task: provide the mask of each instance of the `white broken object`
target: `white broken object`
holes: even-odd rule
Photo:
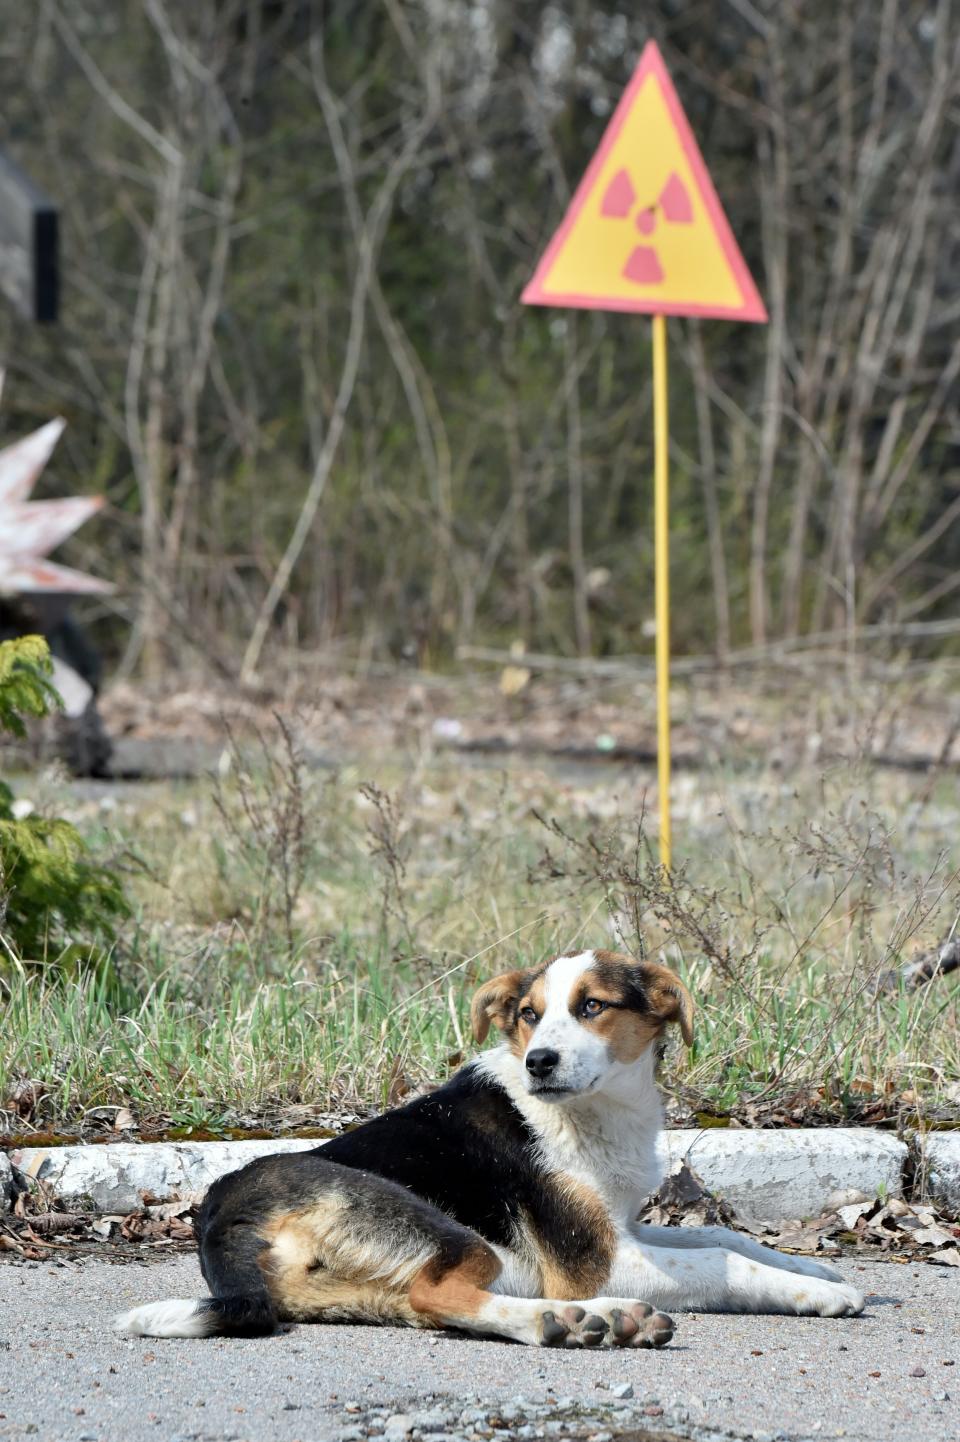
[[[70,497],[36,502],[28,499],[36,481],[46,465],[66,424],[60,417],[0,451],[0,593],[38,592],[111,593],[114,586],[86,574],[45,560],[47,554],[103,506],[103,497]]]
[[[827,1201],[844,1182],[858,1184],[864,1193],[892,1198],[902,1193],[904,1168],[908,1154],[906,1145],[888,1134],[866,1129],[835,1129],[762,1130],[671,1130],[663,1133],[660,1152],[665,1171],[686,1156],[708,1190],[716,1193],[732,1206],[739,1217],[780,1224],[784,1218],[821,1217]],[[149,1191],[158,1202],[173,1200],[189,1192],[202,1191],[219,1176],[240,1167],[258,1155],[314,1149],[319,1143],[310,1139],[284,1138],[229,1142],[186,1142],[147,1144],[127,1142],[45,1148],[25,1148],[11,1157],[15,1166],[48,1184],[53,1194],[64,1201],[90,1195],[97,1210],[117,1214],[141,1208],[143,1191]],[[958,1141],[960,1134],[940,1134]]]
[[[928,1189],[932,1199],[952,1215],[960,1214],[960,1132],[929,1132],[919,1139],[926,1172]]]
[[[853,1230],[857,1220],[874,1207],[874,1201],[866,1201],[840,1207],[836,1209],[839,1219],[847,1230]]]
[[[463,733],[463,725],[457,718],[439,717],[432,722],[432,734],[438,739],[452,741],[459,740]]]
[[[94,696],[93,687],[71,667],[56,656],[51,656],[52,666],[51,681],[63,701],[63,713],[69,718],[75,719],[83,716]]]

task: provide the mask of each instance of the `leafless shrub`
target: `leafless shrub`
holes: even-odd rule
[[[381,929],[385,934],[389,932],[391,919],[399,923],[404,938],[411,951],[417,949],[406,897],[406,858],[407,845],[403,836],[402,819],[398,798],[370,783],[363,783],[359,788],[361,794],[373,807],[373,815],[367,826],[368,843],[371,856],[379,867],[381,879],[380,903]]]
[[[304,883],[311,822],[305,798],[305,763],[301,746],[290,722],[276,712],[277,736],[273,741],[258,730],[258,751],[253,766],[245,757],[231,728],[226,726],[229,741],[227,778],[218,777],[214,791],[214,805],[254,884],[253,915],[261,940],[279,919],[289,955],[296,947],[295,916]]]
[[[616,831],[578,837],[558,821],[533,813],[567,851],[566,859],[547,848],[529,878],[534,883],[546,876],[554,880],[566,877],[584,888],[602,888],[612,929],[624,946],[638,956],[646,956],[651,949],[650,934],[655,923],[659,927],[667,950],[690,944],[731,985],[741,990],[768,928],[755,916],[746,927],[746,934],[735,942],[729,899],[716,888],[700,887],[691,879],[689,864],[681,862],[671,871],[657,862],[643,816],[628,839]]]
[[[782,1088],[792,1074],[823,1075],[824,1095],[839,1095],[845,1087],[845,1055],[861,1049],[864,1010],[913,940],[928,936],[956,887],[960,873],[941,856],[919,876],[897,869],[890,826],[862,802],[852,801],[845,808],[826,812],[824,820],[777,831],[746,832],[727,819],[737,863],[728,885],[703,885],[695,861],[682,861],[670,872],[658,863],[643,817],[632,828],[577,834],[570,826],[537,814],[556,844],[548,845],[528,876],[532,885],[564,885],[583,898],[601,893],[613,933],[625,948],[640,957],[662,949],[670,963],[691,974],[702,997],[722,994],[722,1011],[744,1017],[744,1031],[756,1026],[787,1039],[754,1101]],[[781,1002],[802,975],[808,1003],[825,1011],[828,1023],[811,1030],[802,1014],[784,1021]]]

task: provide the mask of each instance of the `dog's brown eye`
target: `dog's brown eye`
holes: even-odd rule
[[[602,1013],[606,1009],[608,1004],[604,1001],[596,998],[589,998],[584,1002],[583,1009],[583,1014],[588,1017],[595,1017]]]
[[[521,1009],[519,1013],[519,1018],[527,1024],[532,1026],[536,1024],[538,1019],[537,1015],[533,1008],[528,1006]]]

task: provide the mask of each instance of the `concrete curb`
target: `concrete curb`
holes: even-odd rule
[[[141,1207],[143,1192],[149,1192],[159,1201],[168,1201],[192,1193],[203,1193],[218,1177],[243,1166],[257,1157],[282,1152],[298,1152],[317,1147],[317,1141],[300,1139],[217,1142],[151,1143],[111,1143],[50,1148],[24,1148],[10,1153],[11,1162],[28,1177],[43,1181],[60,1201],[72,1204],[88,1197],[98,1212],[124,1214]]]
[[[908,1146],[890,1135],[865,1129],[825,1129],[743,1131],[739,1129],[673,1130],[663,1133],[663,1156],[668,1166],[686,1157],[709,1188],[727,1200],[741,1216],[770,1222],[820,1215],[833,1191],[854,1188],[874,1197],[884,1187],[888,1196],[902,1196]],[[319,1145],[312,1139],[143,1144],[123,1143],[20,1149],[8,1159],[27,1176],[42,1180],[62,1202],[72,1204],[88,1198],[100,1213],[126,1213],[140,1206],[144,1190],[163,1201],[204,1190],[218,1177],[262,1155],[309,1150]],[[960,1144],[955,1153],[927,1149],[948,1194],[953,1187],[960,1203]],[[0,1152],[0,1210],[4,1210],[3,1157]],[[937,1140],[960,1143],[960,1138],[942,1133]]]
[[[12,1202],[13,1196],[13,1182],[11,1164],[5,1152],[0,1151],[0,1215],[8,1210]]]
[[[833,1192],[852,1188],[874,1197],[884,1188],[888,1196],[902,1196],[908,1147],[892,1135],[861,1128],[812,1129],[747,1131],[742,1129],[672,1130],[663,1134],[670,1163],[686,1158],[708,1188],[726,1200],[740,1217],[767,1222],[820,1216]]]
[[[921,1166],[926,1174],[927,1187],[931,1195],[943,1204],[951,1216],[960,1216],[960,1132],[929,1133],[920,1141],[918,1149]]]

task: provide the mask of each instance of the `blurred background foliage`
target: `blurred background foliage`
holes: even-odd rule
[[[281,648],[344,646],[353,654],[445,665],[459,643],[522,640],[533,649],[601,654],[649,650],[652,605],[650,324],[641,317],[521,308],[518,295],[555,227],[648,37],[659,41],[739,242],[770,309],[769,327],[671,322],[675,649],[710,653],[863,624],[949,618],[960,592],[960,304],[958,300],[960,19],[951,0],[648,0],[554,0],[0,0],[0,144],[61,204],[64,287],[61,323],[45,330],[0,313],[0,352],[9,367],[4,440],[60,412],[70,421],[41,493],[105,491],[111,508],[72,540],[63,557],[120,583],[118,597],[85,612],[122,673],[205,663],[226,675],[264,673]]]

